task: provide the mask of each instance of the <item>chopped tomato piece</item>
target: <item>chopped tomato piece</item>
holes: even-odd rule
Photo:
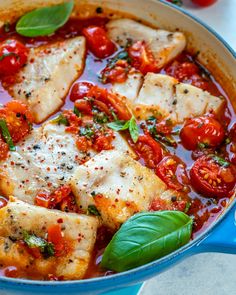
[[[46,208],[55,208],[55,206],[61,202],[64,198],[68,197],[71,193],[71,188],[67,185],[63,185],[57,189],[52,193],[51,194],[43,192],[38,193],[38,194],[35,198],[35,204]]]
[[[190,177],[192,186],[199,192],[203,194],[204,196],[209,197],[227,197],[232,189],[234,188],[236,182],[236,178],[235,174],[236,170],[233,165],[213,155],[211,156],[203,156],[196,160],[190,171]]]
[[[5,268],[4,269],[4,274],[6,277],[15,278],[19,277],[19,269],[18,271],[17,267],[13,266],[9,266]]]
[[[65,247],[65,243],[64,239],[62,235],[61,225],[60,224],[56,224],[48,227],[48,239],[47,237],[48,242],[49,242],[53,243],[55,252],[55,256],[60,256],[64,254]]]
[[[0,118],[6,120],[7,126],[11,136],[14,143],[16,143],[23,139],[30,131],[31,129],[31,125],[33,121],[33,118],[27,106],[19,101],[13,100],[6,104],[4,108],[0,109]]]
[[[82,123],[82,119],[78,117],[75,113],[70,110],[64,110],[63,113],[63,115],[67,120],[69,124],[69,126],[68,126],[64,129],[68,132],[77,134],[78,132],[78,130]]]
[[[19,71],[22,67],[26,64],[29,50],[23,44],[16,40],[12,39],[13,40],[7,40],[1,43],[0,44],[0,75],[3,76],[12,75]]]
[[[160,144],[153,139],[150,135],[146,134],[147,135],[140,135],[137,142],[134,146],[136,152],[140,158],[144,161],[145,165],[149,167],[150,168],[156,168],[156,167],[160,161],[161,161],[163,152]]]
[[[8,144],[4,142],[1,138],[0,136],[0,161],[5,160],[7,158],[9,150],[9,148]]]
[[[99,152],[103,150],[109,150],[113,149],[113,147],[112,142],[114,138],[114,134],[113,131],[108,129],[106,132],[102,133],[98,133],[95,139],[94,145],[93,146],[95,150]]]
[[[126,81],[128,76],[130,66],[129,65],[126,60],[118,60],[113,67],[107,66],[101,73],[101,77],[102,83],[122,83]]]
[[[191,1],[200,6],[204,6],[203,7],[209,6],[216,2],[216,0],[193,0]]]
[[[88,27],[83,29],[82,33],[86,38],[88,46],[88,47],[95,56],[99,58],[103,58],[107,57],[111,55],[116,51],[116,47],[114,43],[109,39],[105,30],[101,27],[94,26],[90,26]]]
[[[91,149],[92,145],[92,141],[87,139],[85,136],[81,136],[77,138],[76,141],[76,145],[78,149],[79,150],[83,152],[87,152],[90,147]]]
[[[152,202],[149,209],[151,211],[156,211],[171,210],[184,211],[186,210],[186,206],[188,202],[186,197],[182,199],[183,198],[179,198],[173,197],[172,200],[167,200],[159,198],[155,198]]]
[[[200,145],[198,144],[202,144],[208,147],[214,147],[220,145],[225,137],[225,133],[223,128],[219,122],[215,118],[211,117],[202,116],[202,117],[195,118],[187,120],[182,129],[180,133],[180,137],[185,148],[192,150],[196,149]]]
[[[177,61],[174,61],[170,66],[166,68],[166,73],[171,76],[177,79],[182,82],[183,81],[190,79],[193,75],[198,74],[199,74],[199,70],[198,66],[194,63],[190,62],[185,62],[181,63]]]
[[[168,187],[178,191],[183,190],[183,185],[180,183],[179,178],[183,177],[183,174],[186,174],[184,164],[175,156],[167,156],[161,161],[157,167],[156,172],[157,176],[161,178],[167,185]]]
[[[74,102],[79,99],[82,99],[87,96],[87,95],[89,91],[93,86],[93,84],[88,82],[78,82],[73,85],[70,95],[70,99],[73,103]]]
[[[138,41],[132,45],[128,48],[128,53],[131,59],[131,65],[145,75],[149,72],[158,72],[159,70],[154,57],[150,49],[149,49],[147,44],[143,41]]]

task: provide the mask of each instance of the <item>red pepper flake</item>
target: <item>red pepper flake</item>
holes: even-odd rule
[[[57,223],[63,223],[63,219],[61,218],[60,217],[57,221]]]

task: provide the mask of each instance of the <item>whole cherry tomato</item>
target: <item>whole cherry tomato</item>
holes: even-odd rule
[[[203,7],[209,6],[216,2],[216,0],[192,0],[192,2],[200,6],[204,6]]]
[[[214,147],[220,144],[223,140],[225,136],[224,130],[220,123],[212,117],[203,116],[187,120],[180,133],[180,137],[185,148],[190,150],[194,150],[201,144],[203,144],[210,147]]]
[[[93,84],[89,82],[78,82],[73,85],[70,95],[70,99],[73,103],[74,102],[78,99],[81,99],[88,95],[89,90],[93,87]]]
[[[22,67],[26,64],[29,50],[23,44],[16,40],[12,39],[13,40],[7,40],[1,43],[0,44],[0,75],[3,76],[12,75],[19,71]]]

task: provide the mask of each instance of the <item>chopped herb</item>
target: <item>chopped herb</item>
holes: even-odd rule
[[[90,138],[94,135],[94,131],[91,127],[87,126],[85,127],[81,127],[80,130],[80,136],[84,136],[88,138]]]
[[[23,239],[29,248],[39,248],[41,253],[42,253],[45,258],[48,258],[55,255],[54,245],[52,243],[48,242],[44,239],[33,234],[29,234],[28,232],[24,231],[23,234]]]
[[[219,165],[226,168],[230,166],[230,163],[224,159],[218,156],[215,155],[212,157],[215,162]]]
[[[172,2],[170,3],[180,6],[182,6],[183,3],[182,0],[168,0],[168,2]]]
[[[95,123],[98,123],[103,124],[108,122],[109,120],[108,116],[103,112],[98,112],[96,111],[93,115],[93,119]]]
[[[199,142],[198,145],[199,150],[200,149],[204,149],[209,147],[210,146],[206,143],[203,143]]]
[[[191,202],[187,202],[185,208],[184,213],[187,213],[189,210],[191,206]]]
[[[177,126],[174,128],[173,129],[171,133],[173,135],[179,135],[180,133],[181,127]]]
[[[230,138],[226,138],[225,141],[225,143],[226,145],[230,143],[231,142]]]
[[[132,118],[130,120],[126,121],[122,120],[118,120],[107,124],[108,127],[116,131],[121,131],[126,130],[128,129],[132,139],[134,143],[136,143],[138,139],[139,135],[139,132],[137,123],[133,115]]]
[[[95,205],[88,205],[88,214],[89,214],[97,216],[101,216],[100,212],[98,210]]]
[[[13,142],[12,138],[8,129],[6,121],[2,119],[0,119],[0,129],[3,137],[6,143],[8,144],[10,152],[11,151],[15,151],[16,149],[16,148]]]
[[[76,116],[80,118],[82,117],[82,115],[80,111],[79,111],[77,107],[74,106],[74,110],[73,111]]]
[[[69,126],[69,122],[67,118],[62,114],[60,114],[60,115],[51,121],[51,122],[55,124]]]

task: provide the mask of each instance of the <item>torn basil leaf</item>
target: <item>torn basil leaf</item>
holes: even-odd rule
[[[10,152],[11,151],[16,151],[16,148],[13,142],[12,138],[8,129],[6,121],[4,119],[0,119],[0,128],[2,135],[3,138],[6,143],[8,144]]]

